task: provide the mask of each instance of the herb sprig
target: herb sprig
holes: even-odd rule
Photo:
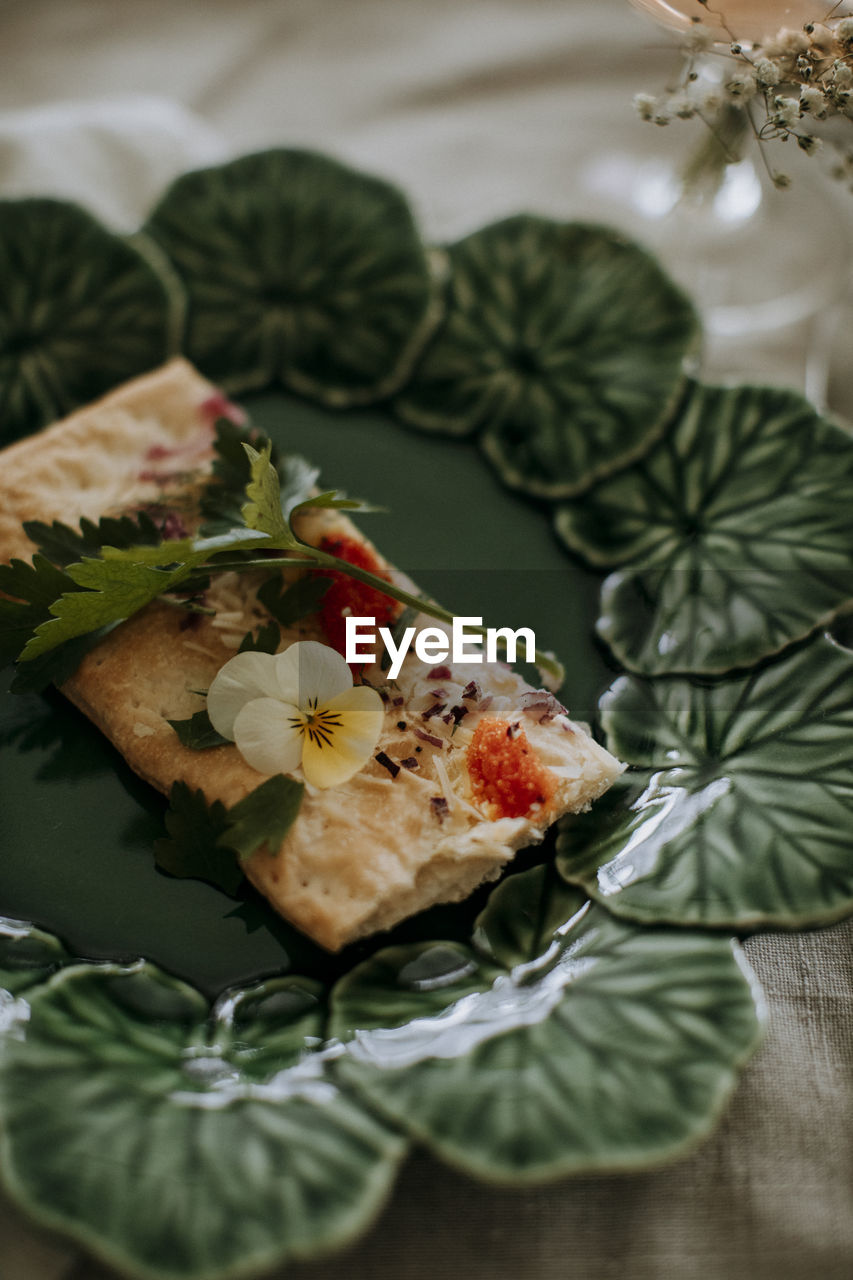
[[[146,526],[141,541],[127,546],[129,527],[120,521],[121,537],[59,570],[45,556],[35,555],[32,568],[19,561],[0,569],[0,590],[13,599],[0,601],[0,659],[17,659],[19,672],[38,662],[42,684],[56,677],[49,655],[65,656],[59,668],[66,679],[71,652],[94,636],[99,637],[158,598],[201,591],[213,573],[303,568],[336,570],[365,584],[406,606],[450,625],[454,615],[439,605],[301,540],[293,527],[299,516],[310,509],[369,511],[376,509],[333,490],[314,493],[318,471],[300,457],[289,456],[274,466],[271,441],[265,440],[259,449],[241,438],[242,464],[237,454],[234,430],[220,426],[212,480],[201,500],[202,511],[212,518],[197,536],[154,542]],[[82,526],[78,544],[52,526],[48,532],[65,548],[90,545],[113,526]],[[552,654],[536,654],[537,666],[558,682],[563,670]],[[236,494],[242,485],[242,502],[238,509]]]
[[[218,799],[208,805],[203,793],[180,781],[173,784],[165,817],[166,835],[154,843],[155,864],[175,877],[200,879],[233,897],[239,896],[244,880],[243,863],[264,848],[269,854],[277,851],[298,814],[304,792],[304,784],[284,775],[273,775],[228,809]]]

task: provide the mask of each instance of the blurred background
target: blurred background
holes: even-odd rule
[[[679,169],[708,136],[700,121],[674,122],[664,129],[640,120],[632,104],[636,92],[660,93],[680,68],[670,35],[623,0],[247,0],[228,0],[8,0],[0,6],[0,180],[6,195],[52,190],[80,199],[116,225],[132,228],[170,177],[188,167],[276,143],[316,147],[398,181],[412,198],[427,235],[445,241],[519,209],[617,224],[654,247],[707,311],[706,376],[752,377],[805,387],[812,396],[850,413],[853,395],[840,338],[852,316],[847,305],[853,197],[822,174],[827,164],[798,155],[792,145],[781,158],[787,172],[805,175],[786,193],[773,191],[757,153],[732,176],[714,207],[677,207]]]

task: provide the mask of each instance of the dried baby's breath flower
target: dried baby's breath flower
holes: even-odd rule
[[[842,44],[846,46],[853,46],[853,18],[847,18],[840,21],[835,31],[836,38]]]
[[[755,74],[750,70],[738,68],[725,82],[725,92],[731,98],[745,103],[755,96],[759,88]]]
[[[853,17],[834,20],[819,13],[800,30],[784,29],[758,43],[747,44],[736,38],[734,27],[728,23],[723,0],[712,11],[703,0],[697,0],[709,13],[708,23],[697,17],[682,40],[684,59],[680,78],[663,95],[637,94],[634,105],[642,119],[662,125],[674,120],[700,117],[717,145],[704,147],[699,154],[706,159],[690,166],[693,178],[700,177],[701,163],[710,163],[721,177],[724,165],[742,158],[742,139],[751,133],[762,148],[768,142],[793,140],[805,154],[814,154],[822,148],[822,139],[813,131],[816,124],[832,117],[853,120]],[[853,154],[834,136],[827,140],[836,156],[829,171],[853,187]],[[775,186],[788,186],[790,179],[766,164]],[[720,25],[731,41],[727,48],[720,43]]]
[[[763,88],[771,88],[777,86],[781,81],[782,76],[778,64],[767,57],[757,59],[753,70],[758,83]]]
[[[800,96],[800,108],[803,113],[809,113],[817,119],[825,119],[829,111],[830,105],[823,91],[816,87],[806,86],[801,89]]]
[[[810,47],[809,35],[804,31],[796,31],[784,28],[764,44],[763,49],[767,56],[773,58],[790,58],[807,52]]]
[[[779,129],[791,129],[798,121],[800,117],[800,111],[799,102],[792,97],[778,96],[773,99],[773,110],[772,121]]]
[[[634,96],[633,103],[634,108],[641,119],[651,122],[654,118],[657,100],[656,96],[646,93],[639,93]]]

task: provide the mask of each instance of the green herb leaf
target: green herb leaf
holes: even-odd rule
[[[211,724],[207,710],[202,709],[189,718],[182,720],[169,720],[168,722],[175,731],[182,745],[193,750],[204,750],[224,745],[229,745],[231,741],[218,733]]]
[[[286,547],[288,537],[292,537],[282,509],[282,494],[278,475],[271,462],[271,446],[268,442],[260,452],[245,442],[243,447],[250,461],[251,479],[246,488],[246,496],[248,500],[242,508],[242,517],[247,527],[266,533]]]
[[[55,565],[64,566],[96,554],[104,547],[124,548],[138,546],[158,546],[163,540],[162,534],[150,516],[143,512],[137,516],[103,517],[96,523],[84,517],[76,530],[58,521],[48,524],[37,521],[25,521],[23,527],[28,538],[36,544],[40,552]]]
[[[250,463],[243,446],[247,438],[247,431],[227,418],[221,418],[216,421],[214,446],[215,456],[212,466],[212,473],[218,483],[233,494],[243,495],[250,478]]]
[[[373,513],[382,512],[384,508],[377,507],[362,500],[348,497],[336,490],[331,490],[313,496],[297,504],[291,511],[294,516],[303,510],[313,508],[350,510],[362,513]]]
[[[277,474],[280,484],[280,505],[283,516],[289,522],[292,514],[296,508],[311,498],[312,492],[319,475],[319,470],[299,455],[289,455],[282,460],[277,469]]]
[[[219,843],[228,826],[228,811],[219,800],[208,806],[202,790],[192,790],[184,782],[175,782],[170,793],[170,807],[165,816],[167,835],[156,842],[154,848],[155,862],[160,869],[176,877],[202,880],[232,897],[236,895],[245,878],[232,850]]]
[[[331,585],[332,578],[318,575],[310,575],[299,579],[286,588],[280,576],[271,578],[257,591],[257,599],[281,626],[290,627],[300,620],[317,612],[323,598]]]
[[[10,688],[12,694],[41,693],[52,684],[60,686],[74,674],[86,654],[95,647],[117,624],[111,624],[84,635],[75,637],[32,660],[18,663]]]
[[[447,622],[453,618],[447,610],[365,570],[300,541],[288,522],[295,512],[311,506],[371,510],[368,506],[332,491],[310,495],[318,473],[299,457],[286,458],[280,476],[272,462],[272,443],[267,439],[260,451],[244,441],[240,442],[250,473],[240,517],[245,523],[192,539],[172,539],[157,545],[103,546],[100,557],[88,557],[67,567],[67,580],[60,574],[53,584],[53,600],[46,589],[38,599],[39,609],[28,612],[26,604],[0,609],[0,638],[6,632],[5,652],[29,663],[70,641],[118,624],[157,598],[180,590],[191,597],[214,571],[308,567],[326,568],[348,575],[407,605]],[[549,654],[537,654],[536,663],[561,681],[562,669]],[[264,551],[300,552],[303,558],[250,557],[244,553],[260,548]],[[232,436],[223,434],[229,452],[234,442]],[[224,458],[221,465],[231,473],[232,461]],[[269,631],[261,643],[269,643]]]
[[[304,792],[304,784],[280,774],[267,779],[228,811],[226,827],[217,840],[220,845],[237,852],[241,860],[247,860],[264,845],[273,853],[277,851],[298,813]]]
[[[50,607],[59,595],[79,589],[72,580],[43,556],[35,554],[32,565],[14,558],[9,565],[0,564],[0,592],[15,598],[9,600],[0,598],[0,666],[4,666],[15,659],[37,628],[50,618]]]
[[[237,551],[249,550],[268,546],[270,541],[267,535],[239,525],[215,535],[162,542],[158,547],[135,546],[124,548],[104,547],[101,551],[101,560],[162,567],[176,565],[183,561],[193,568],[209,558],[223,553],[232,554]]]
[[[216,424],[214,446],[215,456],[212,467],[213,478],[205,488],[200,501],[200,510],[203,520],[200,532],[204,535],[215,534],[240,524],[242,506],[245,500],[245,489],[251,478],[249,460],[243,447],[247,433],[227,419],[220,419]]]
[[[50,606],[51,618],[37,626],[35,633],[25,646],[20,656],[24,662],[38,657],[68,640],[125,619],[158,596],[178,585],[188,576],[189,566],[180,565],[170,570],[139,564],[93,559],[69,566],[68,575],[75,585],[73,591],[65,591]],[[79,587],[89,588],[80,592]]]
[[[256,635],[251,631],[247,632],[241,642],[238,652],[259,652],[269,654],[275,654],[281,641],[281,632],[277,623],[273,621],[259,627]]]
[[[194,553],[195,543],[191,538],[164,541],[155,546],[151,546],[135,544],[128,547],[117,547],[105,546],[100,549],[100,555],[86,558],[82,563],[105,561],[121,562],[132,565],[147,565],[151,567],[171,567],[189,559]],[[68,566],[70,570],[75,566]]]
[[[21,559],[14,559],[8,564],[0,564],[0,591],[18,601],[25,601],[32,605],[42,607],[46,610],[59,592],[73,589],[73,584],[66,574],[52,564],[43,556],[36,554],[31,565]]]
[[[125,620],[153,600],[183,585],[196,569],[212,555],[268,545],[268,537],[242,527],[222,536],[194,540],[175,540],[156,547],[104,548],[102,558],[87,558],[61,572],[40,558],[35,581],[25,564],[7,588],[0,572],[0,591],[35,592],[40,611],[26,614],[0,609],[0,637],[7,634],[9,651],[14,643],[25,644],[18,656],[27,663],[73,638],[94,632]]]

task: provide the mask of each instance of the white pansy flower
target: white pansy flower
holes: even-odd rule
[[[213,727],[224,737],[234,741],[245,762],[262,774],[292,773],[301,765],[306,782],[322,789],[342,784],[360,770],[371,757],[381,730],[385,710],[378,693],[368,685],[353,686],[352,674],[343,657],[330,647],[313,641],[299,641],[280,654],[244,652],[225,663],[215,677],[208,692],[208,714]]]

